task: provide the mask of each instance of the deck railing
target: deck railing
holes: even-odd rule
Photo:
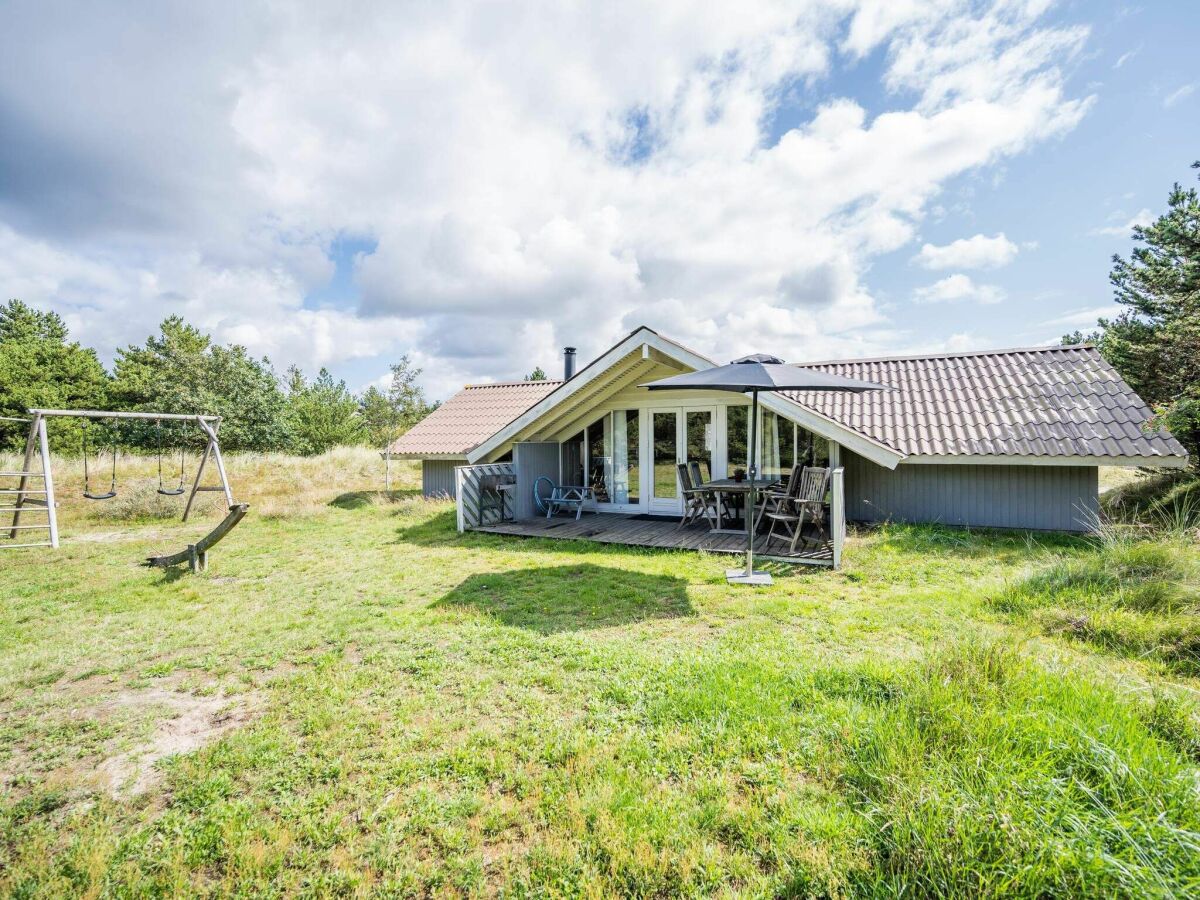
[[[515,468],[511,462],[455,467],[457,526],[459,532],[497,523],[513,511],[505,505],[511,503],[507,492],[498,492],[500,509],[486,503],[481,483],[485,478],[499,476],[510,476],[515,478]]]

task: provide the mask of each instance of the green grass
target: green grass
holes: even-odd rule
[[[774,588],[748,591],[724,584],[724,557],[454,533],[452,508],[404,492],[382,497],[370,458],[346,453],[336,460],[231,459],[232,474],[253,513],[213,554],[207,576],[149,570],[137,565],[150,551],[187,543],[220,513],[183,527],[135,504],[112,515],[65,496],[63,549],[0,554],[0,894],[26,897],[242,895],[791,896],[1063,895],[1186,896],[1200,889],[1199,741],[1193,672],[1044,629],[1042,596],[1071,597],[1070,608],[1114,594],[1110,612],[1166,619],[1186,614],[1195,546],[1104,555],[1085,539],[893,527],[851,536],[844,572],[778,569]],[[136,792],[137,754],[191,721],[209,730],[194,747],[159,759]]]
[[[1200,677],[1200,570],[1196,545],[1186,534],[1162,532],[1143,540],[1120,530],[1109,530],[1097,541],[1093,552],[1078,556],[1065,555],[1053,564],[1007,586],[991,601],[995,609],[1032,620],[1047,632],[1072,637],[1111,652],[1158,663],[1164,671]]]

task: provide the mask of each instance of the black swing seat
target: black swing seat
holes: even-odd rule
[[[83,495],[86,499],[99,501],[112,499],[117,496],[117,490],[111,490],[101,495],[84,490]]]
[[[186,489],[182,487],[175,489],[166,489],[161,487],[156,490],[158,494],[166,496],[178,496],[184,494]]]

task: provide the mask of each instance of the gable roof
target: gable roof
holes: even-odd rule
[[[563,381],[523,381],[472,385],[465,387],[391,444],[388,451],[395,456],[421,458],[440,457],[465,458],[467,453],[558,387]]]
[[[548,423],[577,414],[604,392],[622,386],[632,386],[650,376],[651,368],[661,364],[677,370],[695,370],[713,367],[713,361],[645,326],[640,326],[555,389],[468,453],[468,461],[473,463],[485,460],[511,443],[544,433]],[[814,430],[839,442],[877,463],[892,468],[903,459],[903,455],[875,440],[865,437],[816,411],[801,406],[777,394],[765,393],[760,395],[760,406],[787,416]]]
[[[1167,432],[1150,428],[1151,411],[1091,345],[809,362],[800,367],[891,385],[893,390],[853,394],[837,392],[761,393],[759,403],[889,469],[900,463],[988,462],[1078,465],[1124,464],[1180,467],[1187,464],[1187,451]],[[525,440],[555,416],[579,414],[607,384],[636,382],[637,366],[651,366],[656,360],[691,369],[708,368],[714,362],[642,325],[567,380],[469,385],[395,442],[390,452],[401,457],[485,460],[515,440]]]
[[[789,398],[903,454],[911,461],[946,462],[961,457],[1011,457],[1046,459],[1086,458],[1093,461],[1143,459],[1145,464],[1183,465],[1187,452],[1168,432],[1150,429],[1151,411],[1092,345],[1086,345],[807,363],[800,367],[891,385],[895,390],[860,394],[788,392]]]

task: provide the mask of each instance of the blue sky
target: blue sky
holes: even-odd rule
[[[758,0],[711,10],[680,2],[579,4],[306,4],[302,16],[270,3],[128,3],[115,12],[84,3],[9,2],[0,48],[0,282],[4,293],[62,313],[78,338],[110,358],[114,347],[141,339],[174,312],[285,367],[329,368],[356,389],[378,380],[402,353],[424,368],[427,392],[440,399],[464,382],[519,377],[538,364],[556,373],[562,344],[577,345],[585,359],[642,322],[720,359],[759,349],[798,359],[1044,344],[1110,310],[1109,257],[1129,251],[1128,223],[1162,211],[1170,184],[1195,179],[1189,164],[1200,155],[1200,4],[976,0]]]

